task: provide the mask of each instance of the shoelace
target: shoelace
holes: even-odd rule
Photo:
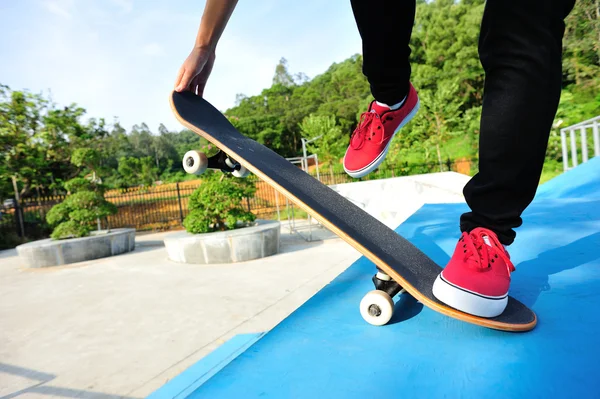
[[[354,131],[351,138],[350,143],[351,147],[356,150],[360,149],[364,144],[367,137],[373,129],[379,130],[383,130],[383,125],[379,116],[379,115],[374,112],[364,112],[361,116],[361,118],[357,127]],[[379,144],[383,142],[384,138],[383,131],[380,135],[380,139]]]
[[[465,261],[475,267],[481,269],[487,269],[499,257],[506,262],[509,276],[515,269],[515,268],[506,252],[501,248],[504,248],[494,235],[486,233],[485,230],[480,230],[476,229],[469,234],[465,232],[462,237],[464,257]],[[492,245],[493,246],[488,245],[484,240],[484,236],[486,236]]]

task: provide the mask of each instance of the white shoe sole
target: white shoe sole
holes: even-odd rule
[[[363,177],[375,170],[382,163],[386,156],[390,145],[393,139],[400,129],[410,122],[411,120],[416,114],[420,107],[420,100],[417,100],[417,102],[412,110],[395,130],[384,150],[377,158],[364,168],[357,170],[349,170],[344,166],[344,169],[347,174],[354,178],[358,178]],[[344,160],[344,164],[345,166],[345,158]]]
[[[508,294],[501,296],[486,296],[472,292],[456,286],[444,279],[440,273],[434,283],[433,288],[433,295],[440,301],[453,308],[466,313],[481,317],[489,318],[498,316],[504,311],[508,302]]]

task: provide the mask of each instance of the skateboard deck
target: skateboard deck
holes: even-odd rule
[[[173,91],[170,98],[171,109],[181,124],[208,140],[290,200],[360,252],[416,299],[435,311],[466,322],[498,330],[519,332],[533,329],[537,322],[536,314],[516,299],[509,297],[507,307],[501,315],[493,318],[484,318],[464,313],[448,306],[437,300],[432,293],[432,286],[442,268],[407,240],[356,205],[270,149],[238,132],[223,114],[204,99],[189,92],[178,93]]]

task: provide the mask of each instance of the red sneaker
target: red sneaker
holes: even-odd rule
[[[411,83],[409,92],[403,104],[398,109],[392,110],[388,107],[382,107],[374,101],[370,104],[368,111],[361,114],[361,119],[350,140],[350,144],[345,154],[343,162],[346,173],[355,178],[363,177],[377,168],[385,158],[392,139],[397,132],[413,118],[419,108],[419,101],[417,93]]]
[[[464,232],[457,245],[451,259],[444,270],[440,273],[433,286],[433,294],[440,301],[460,311],[482,317],[494,317],[500,315],[506,307],[508,300],[508,294],[511,278],[511,274],[515,269],[506,250],[492,231],[482,228],[477,228],[468,233]]]

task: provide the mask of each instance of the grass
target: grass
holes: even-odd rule
[[[455,160],[465,158],[469,159],[474,158],[477,154],[477,149],[472,147],[472,143],[468,136],[458,136],[451,139],[446,142],[441,149],[442,158],[447,159]]]
[[[466,136],[457,136],[452,138],[443,144],[440,149],[443,164],[446,163],[449,158],[452,161],[463,159],[471,159],[477,156],[477,149],[473,147],[470,137]],[[429,153],[427,157],[424,150],[416,149],[399,157],[392,156],[389,158],[395,158],[399,161],[408,163],[410,165],[437,164],[438,162],[438,158],[437,153],[434,147],[429,149]]]
[[[546,160],[539,183],[540,185],[558,176],[563,173],[563,168],[562,164],[557,161],[551,160]]]

